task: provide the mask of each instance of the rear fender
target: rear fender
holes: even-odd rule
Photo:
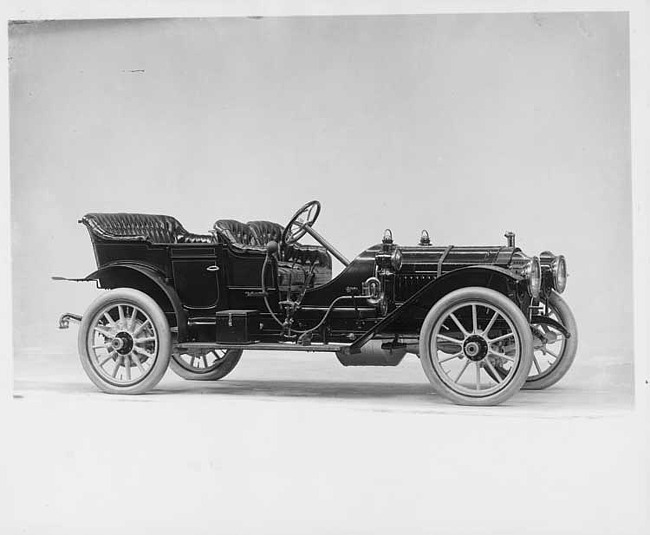
[[[141,291],[153,298],[165,313],[170,325],[178,327],[178,342],[186,341],[187,331],[187,317],[177,293],[162,273],[149,266],[137,263],[115,262],[104,266],[82,279],[86,281],[96,280],[100,288],[111,289],[128,287]]]
[[[524,278],[506,269],[493,265],[483,266],[478,265],[460,268],[439,277],[425,285],[397,308],[392,311],[373,327],[348,347],[351,353],[359,352],[360,348],[377,334],[385,330],[397,320],[417,309],[428,310],[440,299],[451,292],[461,288],[477,286],[493,289],[512,299],[512,289]]]

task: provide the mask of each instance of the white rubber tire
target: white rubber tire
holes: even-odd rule
[[[91,303],[83,317],[80,325],[78,337],[78,348],[82,367],[92,382],[101,390],[110,394],[142,394],[151,390],[157,385],[164,375],[169,363],[171,352],[171,334],[168,322],[163,311],[152,298],[140,291],[128,288],[120,288],[114,290],[106,291]],[[136,384],[124,386],[112,383],[103,377],[96,369],[91,356],[92,333],[101,312],[108,306],[122,304],[129,306],[135,306],[144,311],[151,321],[157,338],[157,350],[154,362],[146,374]]]
[[[532,390],[539,390],[547,388],[555,384],[563,378],[569,370],[575,360],[578,344],[578,333],[576,321],[570,308],[566,302],[557,292],[553,291],[549,298],[549,304],[556,312],[558,319],[571,335],[565,342],[562,352],[559,356],[559,362],[552,367],[548,372],[544,372],[539,376],[530,376],[522,388]]]
[[[240,361],[243,351],[235,349],[229,349],[226,353],[219,366],[206,372],[198,371],[191,371],[190,366],[183,362],[178,362],[181,356],[173,353],[169,364],[173,372],[182,378],[187,380],[204,381],[214,381],[222,379],[232,371]]]
[[[523,313],[512,301],[502,294],[494,290],[481,287],[470,287],[451,292],[434,304],[424,320],[420,333],[420,360],[424,370],[435,391],[449,400],[459,405],[484,406],[496,405],[504,402],[521,389],[527,379],[532,362],[533,342],[530,327]],[[431,346],[430,341],[437,323],[442,318],[451,310],[458,305],[465,302],[484,302],[495,308],[512,322],[519,345],[519,358],[514,372],[503,387],[494,393],[483,395],[478,392],[474,395],[465,394],[451,388],[441,376],[432,361]]]

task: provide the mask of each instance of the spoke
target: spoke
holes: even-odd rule
[[[129,323],[129,330],[131,331],[134,329],[136,320],[137,313],[137,309],[134,307],[133,306],[133,310]]]
[[[476,390],[480,390],[480,365],[478,361],[475,362],[476,374]]]
[[[493,365],[489,358],[486,358],[484,361],[492,373],[494,379],[498,384],[502,383],[503,379],[501,377],[499,373]]]
[[[556,359],[560,356],[549,349],[548,348],[544,348],[543,352],[549,354]]]
[[[499,316],[499,312],[495,310],[495,312],[482,334],[486,337],[490,330],[493,326]]]
[[[99,366],[102,367],[103,367],[103,365],[114,357],[115,351],[111,351],[102,361],[98,362]]]
[[[194,355],[190,355],[191,361],[190,360],[190,365],[191,367],[195,367],[195,363],[196,357]]]
[[[123,361],[125,368],[127,381],[131,381],[131,364],[128,355],[123,356]]]
[[[150,320],[148,319],[140,325],[132,334],[133,337],[137,336],[149,323],[150,325]]]
[[[462,346],[463,341],[450,337],[441,334],[437,334],[436,337],[448,342],[453,343],[459,346]]]
[[[119,318],[120,325],[123,327],[125,327],[125,316],[124,312],[123,305],[119,304],[118,306]]]
[[[488,342],[491,344],[496,343],[500,341],[504,340],[511,337],[514,337],[514,333],[510,332],[512,333],[509,333],[493,339],[489,339]]]
[[[104,312],[103,315],[107,320],[112,328],[114,329],[116,328],[116,324],[112,317],[107,313],[109,312]]]
[[[472,310],[472,323],[473,329],[472,333],[475,334],[478,332],[478,325],[477,308],[475,304],[471,304]]]
[[[468,359],[467,359],[464,364],[462,368],[458,374],[454,382],[458,383],[458,382],[465,371],[469,365],[470,362],[472,362]]]
[[[439,360],[440,365],[441,364],[448,361],[458,358],[463,354],[462,350],[461,352],[451,355],[445,358]]]
[[[134,340],[133,340],[135,344],[141,344],[145,343],[152,342],[156,341],[158,339],[154,336],[152,337],[134,338]]]
[[[146,351],[136,346],[134,346],[132,350],[134,352],[140,355],[148,357],[153,359],[155,355]]]
[[[205,355],[202,355],[201,357],[204,367],[205,368],[207,369],[208,367],[207,360]]]
[[[104,344],[93,345],[92,348],[93,349],[95,350],[103,348],[108,349],[111,347],[112,347],[110,343],[102,343]]]
[[[489,354],[491,354],[495,356],[500,357],[510,362],[515,362],[515,359],[503,353],[497,352],[492,350],[488,350]]]
[[[116,360],[114,369],[112,373],[112,377],[115,379],[119,371],[123,357],[119,356],[117,360]]]
[[[113,334],[108,331],[104,330],[102,327],[96,326],[95,325],[94,330],[102,335],[106,338],[111,339],[113,339]]]
[[[132,354],[131,352],[131,357],[135,363],[139,370],[143,375],[145,374],[145,370],[137,354],[133,352]]]
[[[454,313],[450,313],[449,317],[451,317],[454,322],[458,327],[461,331],[465,337],[469,336],[468,332],[459,321],[455,315]]]
[[[542,374],[542,371],[536,356],[534,354],[533,357],[533,362],[538,374]]]

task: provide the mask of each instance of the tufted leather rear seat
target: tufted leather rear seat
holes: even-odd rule
[[[215,237],[210,234],[196,234],[188,232],[174,217],[163,215],[120,213],[88,213],[79,220],[86,226],[93,237],[105,240],[147,241],[159,244],[190,243],[215,243]]]

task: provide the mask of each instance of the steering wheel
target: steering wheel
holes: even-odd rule
[[[302,206],[294,215],[283,231],[282,238],[283,243],[289,245],[297,242],[304,236],[307,231],[307,227],[312,227],[320,214],[321,206],[319,201],[313,200]]]

